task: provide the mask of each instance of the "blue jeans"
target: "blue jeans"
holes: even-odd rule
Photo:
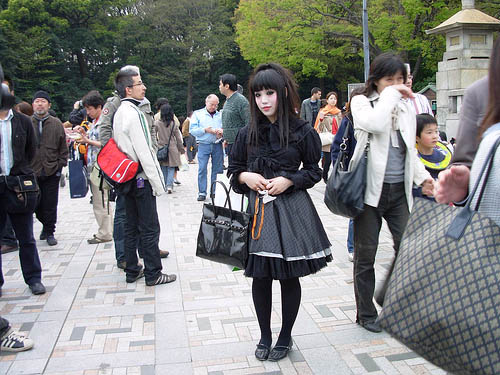
[[[348,229],[347,244],[347,248],[349,253],[353,253],[354,251],[354,226],[353,221],[351,218],[349,221]]]
[[[121,262],[125,260],[125,233],[124,235],[126,218],[125,199],[125,195],[117,194],[114,220],[113,237],[115,245],[115,254],[117,262]]]
[[[163,166],[161,166],[161,170],[162,170],[166,187],[170,187],[171,188],[173,187],[174,179],[175,167]]]
[[[217,178],[217,174],[223,173],[223,165],[224,155],[222,145],[221,143],[204,144],[200,143],[198,149],[198,161],[199,165],[198,174],[198,185],[199,195],[207,196],[207,167],[210,156],[212,160],[211,175],[211,182],[210,187],[212,186],[213,182],[215,182]]]

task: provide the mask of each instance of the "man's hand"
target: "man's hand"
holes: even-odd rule
[[[268,190],[269,195],[278,195],[282,193],[288,189],[289,187],[293,185],[292,181],[282,176],[281,176],[269,180],[269,182],[266,186],[267,191]]]
[[[267,190],[267,185],[269,181],[266,179],[261,175],[257,173],[247,172],[242,172],[239,176],[239,181],[240,183],[244,183],[251,189],[255,191],[263,190]]]
[[[76,111],[77,110],[80,108],[80,100],[79,100],[75,102],[73,107]]]
[[[447,204],[453,202],[458,202],[464,199],[467,195],[470,176],[470,171],[468,167],[461,165],[453,166],[449,169],[443,171],[439,174],[437,182],[434,189],[434,196],[437,202]]]
[[[434,185],[434,180],[431,178],[429,178],[425,180],[422,185],[422,194],[429,196],[431,196],[433,195]]]
[[[220,128],[215,130],[215,134],[217,138],[222,138],[223,136],[223,130],[224,129]]]

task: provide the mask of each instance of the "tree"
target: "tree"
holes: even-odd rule
[[[277,2],[273,0],[241,0],[235,16],[236,39],[244,56],[252,65],[271,60],[278,61],[295,71],[299,80],[310,76],[325,77],[336,77],[342,90],[348,82],[360,81],[362,77],[362,0],[284,0]],[[400,53],[411,65],[415,79],[429,79],[433,77],[445,47],[444,40],[441,36],[426,35],[425,30],[434,27],[448,18],[459,10],[461,3],[457,0],[370,0],[368,12],[369,16],[369,42],[372,57],[384,51],[390,50]],[[477,4],[479,8],[491,12],[500,9],[499,1],[495,0],[496,5],[484,0]]]
[[[136,51],[153,51],[156,55],[143,62],[145,69],[148,73],[150,81],[177,86],[182,92],[186,92],[185,99],[187,112],[193,109],[193,95],[196,79],[201,74],[204,80],[210,82],[214,71],[218,65],[238,54],[238,48],[234,41],[231,25],[232,10],[226,6],[224,2],[215,0],[180,0],[173,2],[166,0],[144,0],[137,8],[139,15],[136,19],[140,29],[146,28],[150,34],[152,46],[144,45],[135,46]],[[213,92],[213,88],[208,92],[202,93],[203,99],[208,93]]]

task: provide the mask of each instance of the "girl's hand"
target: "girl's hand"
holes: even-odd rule
[[[288,189],[289,187],[293,185],[292,181],[282,176],[281,176],[269,180],[269,181],[266,187],[267,190],[270,195],[278,195],[282,193]]]
[[[438,203],[445,203],[458,202],[464,199],[467,195],[468,187],[470,176],[470,171],[468,167],[461,165],[453,166],[449,169],[443,171],[439,173],[438,179],[434,189],[434,197]]]
[[[399,84],[395,85],[389,86],[397,90],[401,93],[404,98],[413,98],[414,96],[412,90],[405,85],[403,84]]]
[[[325,116],[325,115],[321,110],[318,115],[319,116],[319,120],[322,121],[323,121],[323,120]]]
[[[264,190],[266,190],[266,185],[268,184],[268,180],[263,177],[263,176],[257,173],[247,172],[242,172],[239,176],[239,181],[240,183],[244,183],[251,189],[255,191]]]

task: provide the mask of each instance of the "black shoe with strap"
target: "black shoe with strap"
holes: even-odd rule
[[[258,343],[255,352],[255,357],[260,361],[264,361],[268,359],[270,352],[270,347],[264,344]]]
[[[276,345],[271,351],[268,359],[271,361],[278,361],[287,357],[288,353],[291,349],[293,345],[293,342],[291,337],[288,346],[282,345]]]

